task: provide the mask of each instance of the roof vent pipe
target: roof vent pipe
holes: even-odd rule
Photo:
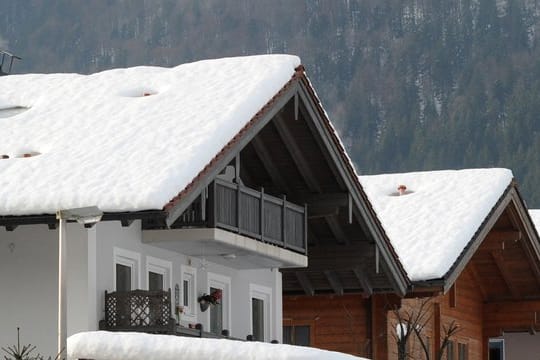
[[[399,196],[404,195],[405,195],[405,194],[407,187],[405,185],[401,184],[402,185],[399,185],[397,189],[399,194]]]

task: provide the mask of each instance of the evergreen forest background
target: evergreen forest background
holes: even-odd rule
[[[69,72],[90,73],[111,68],[145,64],[167,66],[208,58],[267,53],[290,53],[299,55],[360,172],[364,174],[471,167],[507,167],[512,169],[529,207],[540,207],[540,138],[540,0],[125,0],[29,0],[0,0],[0,46],[24,58],[14,66],[14,73],[37,72]]]

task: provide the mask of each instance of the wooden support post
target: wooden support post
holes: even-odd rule
[[[264,221],[265,217],[264,201],[265,203],[264,196],[264,189],[265,188],[261,187],[260,192],[260,229],[261,241],[264,242],[264,229],[265,223]]]
[[[298,120],[299,116],[299,103],[298,92],[296,92],[294,96],[294,119],[297,120]]]
[[[377,244],[375,244],[375,266],[376,274],[379,274],[380,266],[380,258],[379,249]]]
[[[206,205],[207,191],[207,187],[205,187],[201,193],[201,219],[202,221],[206,221]]]
[[[236,185],[236,201],[237,219],[236,223],[237,227],[237,232],[240,233],[241,225],[241,196],[240,185],[238,182]]]
[[[304,252],[306,256],[308,252],[308,233],[307,229],[308,225],[308,211],[307,204],[304,204],[304,226],[303,230],[304,242]]]
[[[286,248],[286,204],[286,195],[283,195],[282,198],[283,203],[282,204],[282,239],[284,248]]]
[[[238,153],[235,158],[235,181],[238,185],[239,184],[241,183],[240,176],[240,153]]]
[[[211,228],[215,228],[217,219],[216,218],[216,200],[215,202],[216,194],[216,184],[214,180],[209,186],[208,202],[209,204],[208,225]]]
[[[433,303],[433,347],[436,360],[439,358],[440,349],[441,345],[441,318],[440,303]]]
[[[349,224],[352,224],[353,216],[353,210],[352,197],[349,191],[348,196],[348,212]]]

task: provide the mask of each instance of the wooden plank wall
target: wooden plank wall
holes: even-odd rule
[[[345,295],[341,296],[331,295],[318,295],[314,296],[283,296],[283,315],[284,323],[291,322],[299,324],[303,323],[312,324],[313,337],[313,346],[324,349],[342,352],[360,356],[371,356],[371,338],[369,321],[370,317],[370,300],[364,298],[360,295]]]
[[[501,302],[485,304],[484,309],[484,320],[485,332],[487,336],[494,337],[501,336],[503,331],[512,332],[526,332],[533,331],[540,332],[540,300],[530,300],[528,301]]]
[[[473,278],[466,268],[456,282],[454,290],[447,292],[447,294],[434,297],[429,308],[429,316],[430,320],[424,333],[429,339],[432,359],[438,346],[435,340],[437,335],[436,324],[440,324],[440,336],[444,333],[443,327],[449,325],[454,319],[459,325],[461,330],[453,338],[455,343],[454,347],[457,360],[457,353],[458,343],[466,344],[468,348],[468,360],[482,360],[485,352],[485,340],[483,334],[483,299]],[[397,320],[393,314],[388,313],[388,359],[397,359],[397,349],[395,337]],[[418,308],[421,300],[411,298],[402,300],[402,310],[410,310]],[[411,351],[415,353],[412,358],[419,359],[424,359],[423,354],[420,350],[420,345],[417,341],[413,341]],[[436,314],[440,312],[440,319]]]

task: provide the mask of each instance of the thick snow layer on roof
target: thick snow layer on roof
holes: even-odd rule
[[[540,209],[530,209],[529,212],[530,215],[534,225],[538,233],[539,232],[540,234]]]
[[[198,360],[202,359],[223,360],[322,360],[360,360],[361,358],[346,354],[305,347],[257,342],[244,342],[222,339],[212,339],[192,338],[168,335],[154,335],[138,333],[114,333],[100,331],[75,334],[68,339],[68,359],[75,359],[82,358],[98,360],[147,360],[151,359],[168,360]]]
[[[436,279],[443,277],[452,266],[513,179],[511,170],[495,168],[491,169],[473,169],[362,176],[358,177],[371,203],[405,270],[412,281]],[[399,185],[406,185],[406,194],[399,196],[397,189]]]
[[[112,70],[90,75],[66,74],[33,74],[0,77],[0,106],[19,106],[30,110],[0,115],[0,155],[9,155],[9,159],[0,160],[0,215],[17,215],[53,213],[58,209],[96,205],[105,211],[131,211],[161,208],[184,188],[239,131],[291,78],[300,62],[299,57],[284,55],[267,55],[202,61],[178,66],[174,68],[140,67]],[[41,155],[23,158],[25,153]]]

